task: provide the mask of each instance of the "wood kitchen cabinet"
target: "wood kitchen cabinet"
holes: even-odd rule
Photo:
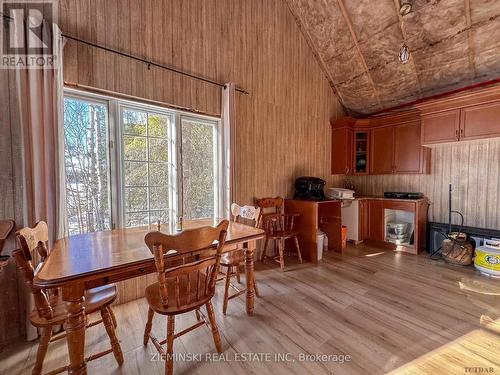
[[[332,128],[332,142],[331,165],[331,174],[344,174],[348,175],[352,172],[353,160],[353,130],[350,128],[345,127],[341,128]]]
[[[422,144],[433,144],[458,141],[459,139],[460,117],[460,110],[453,110],[449,111],[441,112],[422,116]]]
[[[341,202],[337,200],[311,201],[292,199],[286,199],[284,205],[285,214],[300,214],[295,219],[295,227],[298,233],[298,240],[300,245],[302,256],[305,260],[318,263],[317,252],[317,238],[318,230],[323,231],[328,238],[328,249],[337,252],[342,252],[342,247],[341,228],[342,224],[341,213]],[[295,243],[287,243],[284,245],[294,249]]]
[[[385,238],[384,217],[384,200],[369,200],[368,203],[368,239],[375,241],[383,242]]]
[[[331,168],[332,174],[361,175],[429,173],[429,149],[422,148],[421,141],[421,125],[420,116],[414,112],[406,113],[361,120],[348,117],[332,122],[332,153]]]
[[[346,117],[332,122],[332,174],[413,174],[430,172],[430,149],[424,146],[445,143],[479,139],[500,138],[500,85],[496,85],[424,101],[405,111],[362,119]],[[362,139],[366,134],[368,141],[365,148]],[[362,167],[362,163],[366,163],[367,169]],[[365,151],[368,160],[363,159]],[[363,149],[359,150],[359,145],[363,145]]]
[[[460,94],[452,97],[445,97],[417,104],[417,108],[421,111],[422,117],[422,144],[427,145],[452,142],[480,139],[495,138],[500,137],[500,86],[494,86]]]
[[[394,170],[394,129],[391,125],[386,127],[376,128],[371,130],[370,165],[370,170],[372,174],[391,174]]]
[[[370,131],[355,131],[354,134],[353,165],[353,175],[365,175],[369,174],[369,163],[370,155],[369,157]]]
[[[371,245],[380,246],[384,248],[416,254],[424,250],[426,245],[427,223],[427,218],[429,203],[426,198],[411,200],[384,198],[376,197],[364,197],[359,200],[359,212],[360,222],[359,227],[360,239]],[[405,222],[411,222],[410,231],[411,229],[413,234],[409,243],[397,245],[386,238],[386,220],[394,220],[395,210],[404,212]],[[367,229],[365,236],[362,238],[363,226]],[[367,216],[362,220],[364,210],[367,210]],[[408,214],[414,219],[408,221]]]
[[[422,117],[422,138],[424,144],[435,144],[487,138],[500,137],[500,102],[495,102],[482,105],[478,105],[469,107],[442,112],[429,114]]]
[[[484,138],[500,137],[500,101],[497,102],[474,106],[461,109],[460,140],[468,140]]]
[[[369,226],[369,201],[361,198],[358,202],[358,241],[362,242],[368,238]]]
[[[393,172],[403,174],[414,174],[422,171],[423,164],[427,160],[423,160],[423,153],[427,152],[421,145],[421,126],[420,121],[416,121],[400,125],[394,126],[394,167]]]
[[[370,169],[372,174],[405,174],[428,173],[429,167],[429,150],[421,147],[421,135],[420,120],[410,122],[372,129],[371,132],[371,153],[370,157],[371,165]]]

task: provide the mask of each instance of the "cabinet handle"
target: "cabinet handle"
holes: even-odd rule
[[[346,167],[346,171],[345,174],[347,175],[349,172],[349,167]]]
[[[465,136],[464,135],[464,129],[462,128],[461,127],[460,132],[461,137]]]
[[[457,128],[455,131],[456,140],[458,141],[459,139],[459,131]]]

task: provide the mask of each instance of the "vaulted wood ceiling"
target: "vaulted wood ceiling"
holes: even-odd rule
[[[404,17],[399,14],[399,0],[287,0],[291,10],[314,51],[330,82],[349,111],[358,114],[369,114],[416,100],[500,77],[500,0],[413,0],[413,11]],[[401,64],[398,59],[398,53],[404,42],[410,48],[411,59],[407,64]]]

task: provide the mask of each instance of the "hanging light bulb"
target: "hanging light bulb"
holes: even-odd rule
[[[405,44],[403,44],[399,52],[399,60],[402,64],[406,64],[409,61],[410,57],[410,52],[408,46]]]
[[[412,9],[412,0],[400,0],[400,9],[399,11],[402,17],[410,13]]]

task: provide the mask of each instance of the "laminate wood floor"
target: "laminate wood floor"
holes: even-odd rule
[[[177,361],[174,368],[175,374],[382,374],[390,372],[397,374],[464,374],[478,372],[469,368],[480,368],[482,373],[500,373],[500,282],[479,276],[474,269],[451,266],[439,261],[430,261],[426,255],[414,256],[360,246],[349,248],[342,256],[328,253],[320,265],[300,264],[288,257],[286,273],[282,273],[277,264],[258,265],[256,274],[262,298],[256,300],[255,316],[246,317],[244,295],[230,301],[227,316],[222,315],[222,284],[218,289],[214,302],[224,348],[223,357],[208,359],[216,352],[208,327],[201,328],[175,340],[174,353],[200,355],[191,361]],[[88,364],[89,374],[163,374],[164,362],[156,360],[154,345],[142,346],[142,338],[147,309],[146,301],[142,299],[114,307],[118,322],[118,335],[126,358],[123,367],[118,367],[111,354]],[[0,374],[30,374],[38,344],[22,342],[11,346],[0,354]],[[44,371],[54,369],[67,361],[66,340],[61,340],[49,346]],[[109,343],[102,325],[87,331],[87,354],[108,347]],[[166,320],[156,315],[153,328],[156,336],[165,337]],[[177,318],[176,331],[194,322],[194,313]],[[479,322],[484,321],[498,319],[488,325]]]

